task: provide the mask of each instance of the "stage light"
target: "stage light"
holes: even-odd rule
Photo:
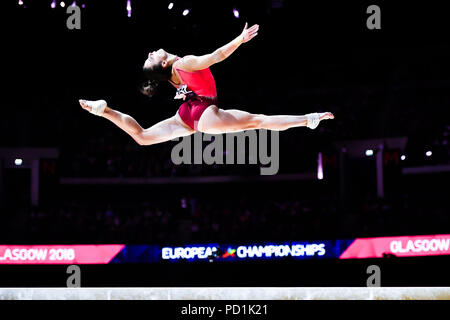
[[[239,11],[235,8],[234,7],[233,12],[234,16],[237,18],[239,18]]]
[[[322,154],[323,153],[319,152],[318,157],[318,163],[317,178],[320,180],[324,179],[323,178],[323,171],[322,158]]]
[[[183,12],[183,16],[187,16],[189,14],[190,10],[189,9],[185,9]]]
[[[373,154],[373,150],[369,149],[365,151],[365,155],[368,156],[372,156]]]
[[[132,10],[131,5],[131,1],[129,0],[127,0],[127,8],[126,6],[127,12],[127,16],[130,17],[131,17],[131,12]]]
[[[76,1],[73,1],[72,5],[70,6],[76,6]]]
[[[21,0],[19,0],[18,3],[19,5],[23,5],[23,1]]]
[[[402,155],[401,158],[402,161],[406,159],[406,156],[404,155]]]
[[[427,151],[426,154],[427,158],[428,157],[432,156],[432,151]]]
[[[171,2],[168,7],[169,11],[170,10],[173,8],[174,4]]]
[[[60,4],[61,7],[65,7],[65,3],[63,0]]]
[[[19,158],[17,158],[16,160],[15,158],[14,164],[17,166],[21,166],[23,162],[23,160]]]
[[[53,0],[52,4],[51,2],[51,8],[55,8],[56,6],[56,0]]]

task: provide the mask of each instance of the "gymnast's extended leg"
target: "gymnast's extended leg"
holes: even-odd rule
[[[85,109],[94,114],[104,117],[112,122],[127,133],[140,145],[148,145],[155,144],[171,140],[180,137],[187,136],[194,133],[192,129],[183,124],[178,114],[177,114],[146,129],[142,128],[136,120],[132,117],[119,111],[109,108],[104,100],[92,101],[80,100],[80,104],[84,110]]]
[[[235,109],[225,110],[221,109],[214,105],[205,110],[198,123],[198,129],[203,132],[213,134],[236,132],[253,129],[263,129],[281,131],[295,127],[307,126],[313,129],[318,125],[321,120],[334,119],[334,115],[330,112],[309,114],[305,115],[274,115],[252,114],[245,111]]]

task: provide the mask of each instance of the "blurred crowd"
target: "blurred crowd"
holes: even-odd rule
[[[22,214],[16,214],[2,234],[2,241],[21,241],[25,243],[156,243],[220,242],[331,239],[380,236],[447,233],[450,221],[442,194],[436,194],[421,198],[412,193],[403,193],[398,197],[390,199],[381,199],[368,195],[363,199],[351,199],[349,203],[344,204],[340,202],[336,195],[320,195],[309,198],[299,196],[298,199],[247,197],[244,191],[240,197],[213,199],[202,195],[172,196],[170,201],[149,201],[137,203],[130,201],[91,202],[80,199],[63,201],[56,203],[37,207],[23,208]]]

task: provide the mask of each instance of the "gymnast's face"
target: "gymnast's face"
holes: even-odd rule
[[[167,65],[167,63],[168,53],[162,49],[158,49],[160,50],[149,52],[148,57],[145,62],[144,64],[144,68],[152,69],[157,65],[161,65],[164,69]]]

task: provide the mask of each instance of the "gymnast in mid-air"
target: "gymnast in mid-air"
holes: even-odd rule
[[[234,109],[223,110],[217,106],[217,94],[215,82],[209,67],[226,59],[241,45],[253,39],[258,33],[259,25],[255,25],[249,28],[246,22],[243,32],[236,38],[227,44],[219,48],[212,53],[200,56],[188,55],[181,58],[162,49],[149,53],[143,66],[143,70],[148,80],[141,88],[141,92],[149,96],[153,95],[160,82],[167,81],[173,85],[177,90],[175,98],[184,100],[175,115],[144,130],[135,119],[108,106],[105,100],[90,101],[86,100],[79,100],[81,107],[96,115],[108,119],[131,136],[140,145],[151,145],[190,135],[198,131],[209,134],[219,134],[236,132],[253,129],[263,129],[280,131],[295,127],[307,126],[312,129],[316,128],[321,120],[334,119],[334,115],[330,112],[301,115],[272,115],[254,114]]]

